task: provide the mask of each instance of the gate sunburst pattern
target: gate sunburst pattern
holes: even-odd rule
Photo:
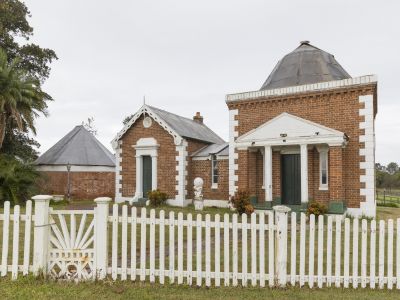
[[[87,212],[64,211],[60,210],[58,211],[52,211],[50,215],[50,231],[49,250],[48,271],[51,277],[55,279],[70,280],[82,280],[94,278],[94,234],[95,214],[91,214]],[[70,226],[66,226],[68,222]],[[79,226],[77,227],[78,222]]]

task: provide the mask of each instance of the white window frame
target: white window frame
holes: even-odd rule
[[[211,188],[213,189],[217,189],[218,187],[219,173],[219,171],[217,175],[214,174],[214,170],[215,166],[214,164],[217,164],[216,167],[218,168],[218,160],[216,155],[214,154],[215,155],[211,155]],[[215,177],[217,177],[217,181],[215,183],[214,181]]]
[[[329,158],[328,154],[329,148],[327,147],[325,148],[320,148],[318,149],[319,153],[319,190],[328,190],[329,186]],[[322,180],[323,176],[322,175],[324,165],[325,163],[326,177],[326,183],[323,183]],[[323,159],[324,157],[325,155],[325,160]]]

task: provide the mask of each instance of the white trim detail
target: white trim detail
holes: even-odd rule
[[[182,141],[182,137],[173,130],[164,120],[151,110],[151,108],[145,104],[133,115],[133,116],[129,121],[117,135],[112,141],[111,143],[114,149],[116,149],[117,145],[117,143],[125,133],[136,121],[142,114],[145,114],[149,116],[163,128],[174,138],[174,141],[175,145],[180,145]]]
[[[211,157],[209,156],[203,156],[201,157],[191,157],[192,161],[204,161],[211,160]],[[219,160],[225,160],[229,159],[229,155],[216,155],[218,161]]]
[[[238,181],[238,177],[239,176],[235,175],[235,171],[238,170],[238,164],[235,163],[235,159],[238,159],[238,154],[235,150],[235,140],[238,136],[238,133],[235,128],[236,127],[238,126],[238,120],[235,120],[235,116],[239,115],[238,114],[238,110],[236,109],[232,109],[234,110],[229,110],[229,196],[233,196],[237,190],[237,187],[236,182]]]
[[[135,195],[132,201],[136,201],[143,196],[143,192],[142,188],[143,184],[143,156],[151,156],[152,164],[152,190],[157,190],[157,164],[158,150],[159,146],[154,138],[140,138],[133,147],[135,148],[136,164],[136,186]]]
[[[319,190],[324,191],[328,190],[329,188],[329,157],[328,153],[329,151],[329,147],[327,146],[323,146],[319,145],[316,147],[319,154]],[[322,159],[325,154],[325,160],[326,178],[326,182],[324,185],[322,182],[322,169],[323,165],[322,163]]]
[[[269,202],[273,201],[272,184],[272,150],[271,146],[265,146],[264,149],[264,178],[264,183],[263,185],[265,189],[265,201],[269,201]]]
[[[75,165],[71,165],[70,173],[71,172],[115,172],[116,168],[113,166],[91,166]],[[35,167],[37,171],[60,172],[67,172],[67,166],[65,165],[39,165]]]
[[[325,143],[331,146],[344,146],[347,142],[345,134],[339,131],[285,112],[254,129],[238,137],[235,144],[240,147],[258,146],[277,145],[319,144]]]
[[[301,203],[308,203],[309,199],[308,175],[308,151],[307,144],[302,144],[300,145],[301,173]]]
[[[360,163],[360,169],[365,170],[365,175],[360,175],[360,182],[365,184],[365,188],[360,189],[360,195],[365,195],[365,202],[360,203],[360,215],[371,217],[375,217],[376,213],[375,188],[375,143],[374,122],[373,99],[373,95],[367,95],[363,96],[359,96],[359,103],[364,103],[364,108],[359,110],[359,115],[364,117],[364,122],[360,122],[359,127],[360,129],[364,129],[364,135],[359,137],[359,141],[364,143],[364,148],[360,150],[360,156],[365,156],[365,161]],[[353,208],[352,213],[356,214]]]
[[[179,153],[176,157],[177,166],[176,167],[177,174],[176,177],[177,184],[175,188],[176,188],[177,194],[175,199],[177,204],[171,204],[178,206],[185,206],[185,201],[187,194],[186,185],[187,187],[187,170],[188,160],[187,162],[188,152],[187,150],[188,142],[184,139],[181,144],[176,146],[176,151]]]
[[[319,83],[296,86],[274,89],[269,90],[253,91],[240,93],[230,94],[226,95],[226,103],[243,100],[252,99],[263,97],[276,96],[286,95],[298,93],[304,93],[309,92],[326,90],[335,89],[341,88],[349,86],[370,84],[377,82],[377,75],[367,75],[364,76],[335,81],[323,82]]]
[[[122,183],[121,185],[122,179],[122,168],[121,164],[122,160],[122,144],[123,142],[124,141],[120,140],[117,142],[117,146],[115,150],[116,152],[115,157],[116,155],[115,161],[116,159],[115,173],[116,171],[115,178],[115,200],[117,203],[123,201],[122,198],[122,191],[121,193],[122,187]]]

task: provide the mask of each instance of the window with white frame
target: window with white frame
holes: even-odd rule
[[[219,172],[218,171],[218,161],[216,155],[212,155],[211,158],[212,177],[212,188],[216,188],[218,185]]]
[[[328,149],[324,149],[319,151],[320,169],[320,189],[323,190],[327,190],[328,188]]]

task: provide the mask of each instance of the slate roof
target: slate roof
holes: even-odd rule
[[[67,165],[65,164],[88,166],[115,166],[115,156],[97,140],[94,135],[88,131],[82,126],[77,126],[60,140],[53,146],[38,158],[35,162],[38,165]]]
[[[261,90],[266,90],[278,88],[323,82],[352,78],[336,60],[333,55],[322,50],[312,45],[307,41],[303,41],[299,47],[282,58],[277,64],[260,89]]]
[[[229,155],[229,144],[227,143],[223,143],[221,144],[212,144],[202,148],[192,154],[192,157],[207,157],[211,155],[216,154],[219,156],[225,156]]]
[[[166,111],[152,106],[148,106],[151,110],[161,118],[178,134],[183,137],[194,139],[211,143],[215,143],[220,144],[226,142],[221,138],[214,132],[204,124],[199,123],[191,119],[180,116]]]

